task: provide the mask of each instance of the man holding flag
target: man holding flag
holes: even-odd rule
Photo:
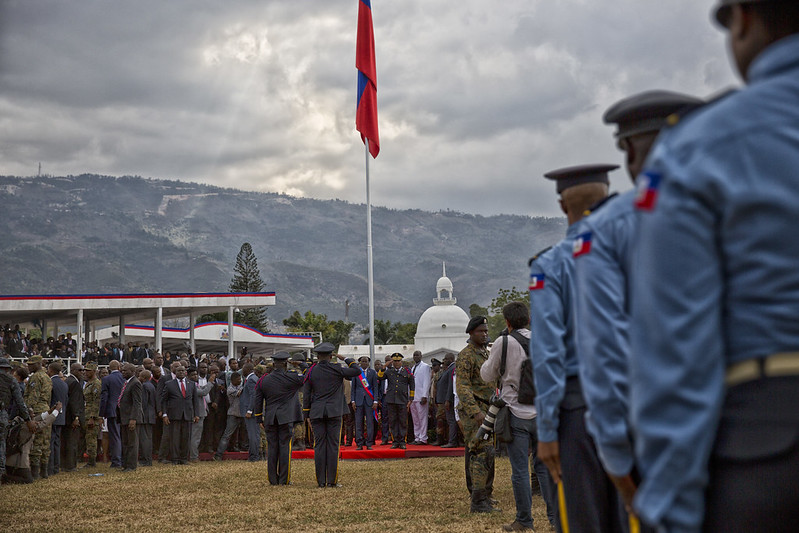
[[[360,375],[352,378],[351,395],[351,404],[355,414],[355,430],[356,450],[362,450],[365,442],[366,450],[371,450],[375,443],[376,424],[377,416],[376,411],[378,403],[378,381],[377,374],[374,369],[370,368],[370,357],[363,356],[358,359],[361,370]],[[364,439],[364,418],[366,422],[366,439]]]

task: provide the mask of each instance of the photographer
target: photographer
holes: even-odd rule
[[[510,411],[510,423],[514,440],[506,444],[512,470],[511,478],[516,507],[516,517],[514,522],[502,527],[506,531],[528,531],[533,529],[533,520],[531,514],[532,494],[528,458],[528,450],[532,447],[534,458],[534,469],[547,504],[548,514],[554,518],[553,503],[554,488],[544,464],[535,456],[537,445],[537,432],[535,423],[536,411],[534,405],[521,404],[518,400],[519,378],[523,361],[529,356],[520,343],[520,339],[529,343],[530,332],[528,328],[530,317],[528,306],[521,302],[511,302],[504,306],[502,311],[507,327],[507,336],[504,331],[493,344],[489,358],[481,367],[480,376],[487,382],[498,381],[501,389],[499,397],[505,402]],[[504,374],[500,374],[503,345],[507,342],[505,368]]]

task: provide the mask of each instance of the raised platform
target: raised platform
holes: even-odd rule
[[[346,460],[401,459],[431,457],[456,457],[464,455],[464,448],[443,448],[431,445],[407,445],[407,449],[392,449],[390,445],[382,445],[378,444],[371,450],[356,450],[356,446],[340,446],[340,458]],[[302,451],[292,450],[292,459],[312,459],[314,455],[313,449],[307,449]],[[223,457],[224,460],[245,460],[249,457],[247,452],[226,452]],[[212,454],[200,453],[200,460],[208,461],[213,459]]]

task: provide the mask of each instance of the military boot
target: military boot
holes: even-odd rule
[[[30,463],[30,469],[33,481],[40,479],[40,465],[38,461],[39,460],[35,461],[31,458]]]
[[[501,510],[492,506],[487,498],[485,489],[473,489],[470,510],[471,513],[482,513],[501,512]]]
[[[49,478],[48,469],[48,465],[49,464],[45,463],[40,465],[40,477],[41,479],[45,479]]]

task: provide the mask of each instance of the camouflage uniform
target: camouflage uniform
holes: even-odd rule
[[[489,354],[486,348],[480,348],[469,342],[465,348],[460,352],[455,362],[456,386],[459,402],[458,409],[469,454],[469,472],[471,476],[471,485],[470,490],[485,490],[490,493],[489,479],[493,480],[494,464],[494,449],[492,440],[477,440],[476,435],[480,425],[473,417],[481,411],[484,415],[488,412],[489,402],[495,391],[495,383],[484,382],[480,375],[480,369],[482,365],[488,358]]]
[[[101,381],[95,376],[92,380],[87,382],[83,391],[85,400],[85,440],[88,459],[87,465],[92,466],[96,464],[98,434],[102,427],[102,419],[99,415],[99,409],[101,389]],[[92,428],[88,426],[89,420],[93,420],[94,424]]]
[[[34,417],[49,410],[52,393],[52,381],[42,367],[36,372],[30,375],[25,391],[24,400],[27,406],[33,410]],[[51,426],[48,424],[35,434],[32,446],[29,454],[31,471],[36,478],[40,465],[46,470],[50,454]]]

